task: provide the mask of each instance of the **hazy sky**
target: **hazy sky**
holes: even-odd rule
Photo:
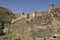
[[[60,4],[60,0],[0,0],[0,6],[8,8],[13,12],[16,13],[22,13],[20,12],[30,13],[34,10],[39,11],[43,11],[48,10],[49,6],[49,4],[54,4],[55,6],[59,6]]]

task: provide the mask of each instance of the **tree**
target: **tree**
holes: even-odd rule
[[[4,35],[3,28],[4,30],[4,24],[8,23],[9,24],[11,23],[8,21],[0,21],[0,36]]]
[[[4,21],[1,21],[0,24],[1,22],[0,27],[0,36],[4,35],[3,31],[4,27]]]

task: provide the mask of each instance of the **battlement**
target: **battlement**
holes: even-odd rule
[[[51,13],[52,10],[54,10],[54,4],[52,4],[49,6],[48,13]]]
[[[55,10],[56,8],[55,9],[54,4],[52,4],[48,7],[50,8],[46,11],[48,12],[42,12],[32,11],[32,13],[31,14],[27,14],[23,12],[19,14],[21,15],[15,19],[12,19],[12,23],[17,22],[15,21],[19,20],[24,17],[25,18],[29,19],[32,18],[36,18],[38,16],[42,16],[42,14],[51,13],[51,11]],[[60,6],[56,7],[60,10]]]
[[[36,18],[36,16],[40,15],[37,13],[39,12],[33,11],[32,14],[25,14],[23,11],[20,15],[20,16],[15,19],[12,19],[12,23],[17,22],[15,21],[19,20],[24,17],[28,19],[32,18]],[[37,15],[37,14],[38,14],[39,15]]]

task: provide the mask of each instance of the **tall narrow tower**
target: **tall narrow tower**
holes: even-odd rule
[[[48,13],[51,13],[52,10],[54,10],[54,4],[50,4],[48,11]]]
[[[60,10],[60,6],[58,6],[59,12]]]
[[[36,19],[36,13],[38,12],[34,11],[33,10],[32,14]]]

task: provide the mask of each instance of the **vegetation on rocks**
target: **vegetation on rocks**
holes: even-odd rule
[[[4,35],[5,36],[0,36],[0,39],[3,40],[60,40],[60,13],[59,9],[55,9],[54,11],[49,14],[47,11],[45,14],[42,12],[42,16],[37,16],[36,18],[32,18],[28,21],[27,17],[26,19],[25,17],[19,20],[13,24],[9,25],[10,27],[7,26],[8,30],[8,34]],[[9,10],[5,8],[0,7],[0,17],[1,19],[0,20],[5,21],[11,22],[12,17],[13,19],[16,18],[14,14]],[[1,27],[0,28],[1,29],[0,33],[2,33],[3,28],[4,30],[4,24],[3,26],[4,22],[3,22]],[[5,9],[6,9],[6,10],[5,11]],[[59,11],[56,11],[57,10]],[[1,22],[0,21],[0,23],[1,23]]]

